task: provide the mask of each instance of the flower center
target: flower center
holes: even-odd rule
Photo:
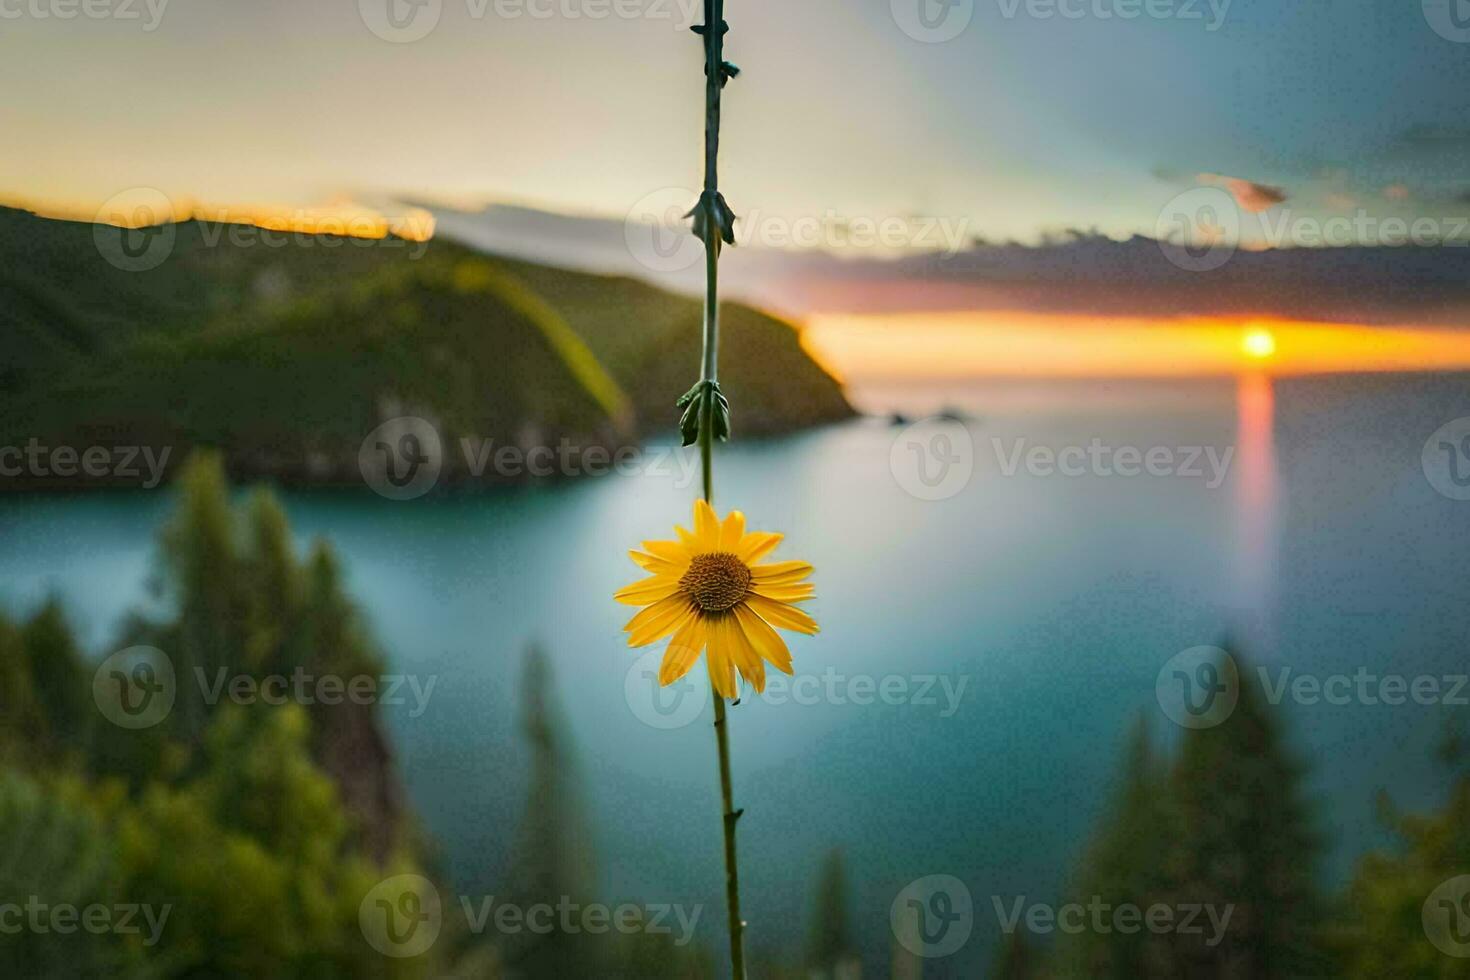
[[[721,552],[694,555],[688,570],[680,580],[679,585],[705,612],[725,612],[745,598],[752,578],[749,568],[734,554]]]

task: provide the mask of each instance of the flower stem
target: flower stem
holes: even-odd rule
[[[718,381],[717,372],[719,322],[718,301],[718,264],[719,238],[711,236],[711,240],[706,243],[706,293],[703,326],[703,345],[701,381]],[[713,453],[713,410],[704,413],[700,425],[699,440],[702,468],[704,497],[713,507],[712,459]]]
[[[717,383],[719,328],[718,269],[723,215],[716,215],[716,200],[723,209],[723,200],[719,197],[717,164],[721,115],[721,91],[726,81],[722,42],[726,28],[723,16],[724,0],[704,0],[704,30],[706,89],[705,158],[704,192],[701,201],[706,259],[706,289],[704,306],[701,381]],[[733,980],[745,980],[743,941],[744,923],[741,916],[736,838],[736,825],[743,811],[734,809],[726,703],[717,691],[713,693],[722,811],[728,926]],[[705,499],[713,505],[713,455],[715,406],[712,393],[706,411],[702,411],[698,434]]]
[[[726,706],[722,697],[717,692],[714,696],[716,730],[720,767],[720,775],[723,815],[728,921],[731,947],[732,977],[736,980],[745,980],[743,941],[744,924],[740,911],[738,868],[736,849],[736,823],[744,811],[733,809],[727,726]]]

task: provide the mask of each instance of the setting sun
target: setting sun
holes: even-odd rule
[[[882,314],[817,314],[808,317],[801,339],[808,352],[848,382],[897,377],[1168,377],[1233,375],[1246,366],[1269,366],[1274,375],[1470,369],[1470,332],[1404,324],[1361,324],[1270,319],[1120,317],[989,310]]]
[[[1277,346],[1275,337],[1269,330],[1261,329],[1256,329],[1248,332],[1242,339],[1242,348],[1246,354],[1254,358],[1263,359],[1272,356],[1276,351]]]

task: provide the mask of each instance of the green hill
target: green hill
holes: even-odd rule
[[[104,257],[107,237],[147,235],[103,228],[100,249],[92,225],[41,218],[0,208],[0,384],[7,393],[0,446],[21,446],[34,437],[46,446],[141,445],[171,448],[176,460],[200,445],[222,449],[231,474],[303,483],[358,482],[357,453],[364,437],[385,419],[407,414],[430,419],[445,439],[451,478],[464,475],[458,439],[495,440],[495,446],[624,445],[674,426],[674,400],[697,375],[700,303],[629,279],[597,276],[485,256],[448,241],[420,243],[292,236],[273,244],[220,234],[220,228],[189,221],[150,234],[173,237],[165,260],[143,271],[126,271]],[[732,304],[725,311],[722,375],[741,435],[783,432],[852,414],[836,382],[805,354],[791,325]],[[29,475],[8,482],[33,486],[48,482]]]

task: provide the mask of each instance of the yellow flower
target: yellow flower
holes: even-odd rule
[[[686,674],[705,648],[712,685],[720,697],[733,698],[737,693],[733,666],[759,693],[765,688],[765,661],[785,673],[792,673],[790,652],[773,626],[812,635],[819,631],[814,620],[792,604],[812,598],[814,586],[803,581],[814,570],[809,563],[794,561],[756,564],[775,549],[783,535],[766,532],[746,532],[744,514],[733,510],[722,523],[706,500],[697,500],[694,510],[694,533],[676,525],[677,540],[643,541],[643,550],[629,551],[634,561],[653,575],[614,594],[624,604],[645,607],[624,626],[630,647],[645,646],[673,634],[658,675],[661,685],[671,684]]]

